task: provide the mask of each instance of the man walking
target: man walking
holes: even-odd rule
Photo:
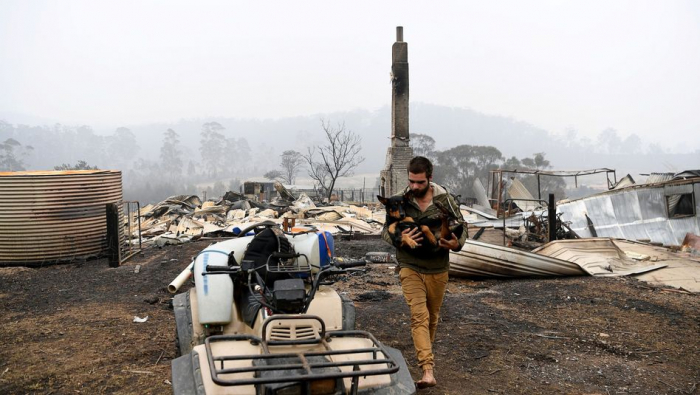
[[[404,296],[411,313],[411,333],[419,364],[423,371],[422,378],[415,383],[418,388],[428,388],[437,384],[434,373],[434,357],[432,351],[432,344],[435,339],[440,310],[448,280],[449,250],[459,251],[467,238],[466,225],[462,222],[463,227],[459,238],[453,233],[447,238],[440,238],[437,249],[428,249],[401,247],[399,240],[388,232],[388,223],[381,232],[384,240],[397,247],[397,258],[400,269],[399,276]],[[450,194],[442,187],[432,182],[433,165],[427,158],[419,156],[411,160],[408,167],[408,178],[409,184],[402,194],[409,198],[404,208],[407,217],[412,217],[415,223],[427,225],[434,233],[439,235],[440,219],[443,214],[436,204],[440,205],[450,211],[459,221],[464,221],[458,205]],[[402,234],[408,235],[420,245],[424,240],[423,235],[419,228],[405,229]]]

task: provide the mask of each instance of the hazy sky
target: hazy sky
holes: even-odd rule
[[[89,124],[98,128],[206,116],[251,117],[282,117],[366,108],[371,110],[390,103],[389,72],[396,25],[404,26],[404,39],[409,43],[410,101],[471,108],[488,114],[508,116],[562,134],[569,126],[592,138],[608,126],[617,129],[623,137],[631,133],[668,146],[700,146],[700,1],[419,1],[244,1],[4,1],[0,2],[0,112],[38,116],[68,124]]]

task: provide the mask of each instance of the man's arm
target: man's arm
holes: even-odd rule
[[[382,229],[381,234],[382,239],[386,242],[392,245],[395,245],[393,240],[392,239],[392,238],[388,231],[388,225],[385,223]]]
[[[451,239],[441,239],[440,244],[443,248],[448,248],[454,251],[458,251],[462,248],[466,241],[467,237],[467,224],[464,220],[461,211],[457,202],[456,202],[451,194],[447,193],[447,197],[449,209],[460,224],[462,231],[460,237],[457,239],[453,232],[451,235]],[[457,241],[457,245],[452,241],[453,240]]]
[[[468,234],[468,225],[464,220],[463,216],[460,209],[459,210],[459,205],[455,203],[455,204],[457,208],[456,213],[457,221],[459,221],[461,225],[462,229],[462,231],[461,235],[458,240],[459,244],[459,251],[463,247],[466,241]],[[449,196],[449,199],[452,199],[452,196]]]

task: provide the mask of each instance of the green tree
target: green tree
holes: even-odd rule
[[[597,142],[598,150],[603,153],[614,154],[620,153],[622,149],[622,141],[619,136],[617,131],[611,128],[607,128],[600,133],[597,137]]]
[[[461,145],[444,151],[440,151],[436,152],[436,160],[434,172],[434,181],[447,187],[452,193],[461,195],[465,197],[472,195],[472,185],[477,177],[481,179],[482,183],[486,184],[490,170],[498,168],[498,165],[503,159],[501,152],[493,146],[481,146]]]
[[[118,127],[112,135],[106,138],[108,157],[111,166],[115,166],[120,169],[127,169],[137,155],[140,149],[137,143],[135,135],[130,129],[123,127]]]
[[[435,159],[435,142],[434,138],[430,136],[425,134],[411,133],[410,136],[409,144],[412,149],[415,156],[423,156],[433,160]]]
[[[28,156],[31,151],[33,151],[33,146],[24,146],[18,141],[12,138],[8,138],[4,142],[0,144],[0,171],[21,171],[25,170],[24,158]]]
[[[226,139],[223,133],[225,129],[222,125],[216,122],[208,122],[203,124],[200,136],[200,152],[205,169],[204,168],[203,173],[210,177],[215,177],[224,172],[226,160]]]
[[[502,166],[503,169],[506,169],[511,170],[520,168],[522,165],[521,161],[520,161],[517,157],[513,156],[510,158],[505,160],[505,161]]]
[[[98,166],[90,166],[87,162],[83,160],[79,160],[75,165],[65,164],[63,164],[59,166],[54,166],[54,170],[62,171],[73,170],[98,170]]]
[[[547,199],[548,193],[554,193],[556,201],[566,197],[565,188],[566,190],[566,182],[562,177],[539,174],[539,186],[538,183],[538,175],[534,174],[515,174],[510,177],[518,177],[523,184],[533,197],[537,198],[539,194],[543,199]],[[521,161],[528,169],[540,171],[551,169],[550,161],[546,159],[545,152],[535,153],[532,158],[523,158]]]
[[[633,133],[628,136],[622,143],[623,149],[623,153],[630,154],[637,154],[641,153],[642,149],[642,142],[641,138],[637,135]]]
[[[196,169],[194,164],[192,161],[188,161],[187,170],[187,176],[188,178],[192,178],[195,177],[196,171]]]
[[[550,161],[545,159],[545,153],[541,152],[539,153],[535,153],[532,158],[523,158],[521,161],[522,165],[532,170],[543,170],[551,168]]]
[[[225,145],[225,155],[226,157],[234,160],[235,165],[231,164],[224,169],[227,173],[245,174],[250,172],[251,168],[251,149],[248,141],[244,138],[227,138]],[[266,165],[269,165],[269,156],[267,159]]]
[[[296,151],[292,150],[285,150],[281,155],[281,160],[280,164],[282,171],[282,175],[281,180],[287,184],[290,185],[294,184],[294,181],[298,172],[303,165],[304,161],[302,154]]]
[[[281,180],[285,176],[284,175],[281,171],[277,170],[273,170],[266,172],[264,175],[264,177],[270,180]]]
[[[69,146],[69,154],[68,158],[82,158],[86,161],[91,163],[102,164],[109,158],[105,141],[105,136],[97,135],[91,127],[86,125],[82,125],[72,129],[67,135],[69,139],[67,142]]]
[[[164,134],[163,146],[161,146],[160,153],[161,169],[165,176],[170,179],[179,179],[182,174],[183,163],[182,156],[182,152],[180,148],[179,134],[172,129],[168,129]]]

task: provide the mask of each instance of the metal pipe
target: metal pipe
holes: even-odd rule
[[[487,185],[486,189],[491,197],[493,196],[493,191],[491,187],[491,183],[493,179],[494,175],[492,171],[490,171],[490,176],[487,182]],[[490,196],[487,196],[487,201],[489,197]]]
[[[500,210],[501,196],[502,183],[504,181],[502,180],[503,174],[500,170],[499,173],[499,178],[496,201],[497,202],[496,207],[496,214],[497,216]]]
[[[142,248],[142,244],[141,225],[140,206],[140,203],[137,201],[136,200],[137,210],[138,232],[139,238],[139,250],[143,249]]]

